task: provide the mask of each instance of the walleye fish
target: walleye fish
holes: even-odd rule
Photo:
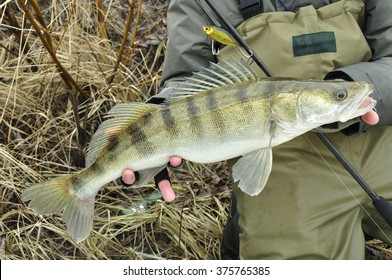
[[[108,114],[108,119],[103,122],[93,136],[86,157],[86,168],[78,173],[56,178],[27,188],[22,194],[22,200],[39,214],[54,213],[61,214],[72,237],[78,242],[86,239],[92,228],[95,196],[105,184],[120,177],[125,168],[140,172],[139,186],[144,185],[165,167],[170,157],[175,155],[196,163],[210,163],[242,156],[233,167],[232,173],[235,181],[239,181],[239,187],[246,193],[252,196],[260,193],[267,181],[272,167],[272,148],[321,125],[338,121],[344,122],[364,114],[375,106],[375,101],[368,96],[373,91],[373,86],[364,82],[301,81],[291,79],[259,79],[251,69],[244,63],[222,61],[196,73],[174,90],[164,104],[127,103],[114,106]]]

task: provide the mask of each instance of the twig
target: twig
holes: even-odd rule
[[[62,65],[58,59],[54,50],[52,46],[52,42],[51,37],[49,33],[34,17],[26,5],[23,0],[18,0],[19,5],[20,5],[33,26],[41,40],[43,44],[51,56],[56,66],[61,77],[69,89],[76,89],[82,97],[86,100],[89,98],[86,94],[69,73]],[[29,1],[35,1],[31,0]]]
[[[47,43],[50,44],[51,49],[53,49],[53,47],[50,33],[49,32],[46,24],[40,9],[37,0],[29,0],[29,2],[32,6],[36,14],[37,22],[38,20],[39,24],[43,27],[44,34],[43,34],[46,38]]]
[[[138,41],[134,44],[133,49],[139,46],[143,40],[144,40],[146,36],[150,34],[155,27],[159,25],[162,20],[166,17],[167,11],[168,8],[165,8],[163,13],[161,17],[146,31]]]
[[[40,11],[37,13],[41,15],[39,17],[38,15],[39,21],[35,19],[26,5],[23,0],[18,0],[19,5],[20,5],[39,36],[43,44],[51,56],[61,77],[70,91],[69,92],[69,98],[72,104],[73,111],[76,125],[78,133],[78,142],[82,149],[85,143],[85,132],[80,124],[80,120],[78,108],[78,99],[73,90],[74,88],[80,95],[84,100],[88,100],[88,96],[62,65],[58,58],[57,58],[55,49],[53,47],[52,39],[50,33],[49,33],[41,13]],[[28,0],[33,5],[35,11],[39,10],[39,6],[37,5],[36,0]]]
[[[15,16],[14,10],[13,9],[11,5],[7,5],[5,11],[5,19],[8,25],[14,28],[10,28],[10,29],[15,36],[17,40],[21,44],[23,53],[26,54],[30,51],[30,47],[28,43],[24,37],[21,31],[20,32],[21,28]]]
[[[146,31],[144,33],[141,37],[132,47],[128,52],[129,54],[142,43],[146,36],[148,36],[152,31],[154,29],[160,24],[162,20],[166,17],[167,11],[168,8],[165,8],[163,13],[159,19]],[[128,54],[127,55],[127,59],[125,63],[126,66],[130,60]]]
[[[75,1],[72,1],[71,6],[71,10],[68,17],[67,21],[63,29],[63,31],[59,40],[58,41],[57,47],[54,48],[54,51],[56,54],[58,46],[60,46],[65,36],[69,26],[71,19],[71,18],[75,11],[75,7],[76,7]]]
[[[5,51],[12,55],[16,57],[18,57],[18,53],[17,53],[12,50],[11,50],[6,46],[1,43],[0,44],[0,48],[6,49],[5,50]]]
[[[136,36],[138,28],[138,24],[140,19],[141,10],[142,6],[142,0],[139,0],[137,10],[136,16],[134,24],[134,27],[131,40],[130,43],[130,48],[127,53],[126,56],[125,65],[128,65],[129,60],[133,50],[133,46]]]
[[[131,21],[136,0],[134,0],[130,3],[129,4],[129,10],[127,19],[124,32],[123,35],[121,45],[119,51],[117,55],[117,59],[115,65],[113,69],[112,75],[108,78],[108,84],[111,84],[113,81],[116,74],[121,61],[122,57],[125,47],[127,40],[129,29],[130,29]]]
[[[102,0],[96,0],[95,4],[95,8],[97,16],[98,28],[97,28],[103,39],[108,39],[108,36],[106,28],[106,17],[104,12],[105,10],[104,4],[103,4]]]
[[[9,26],[11,26],[10,30],[15,36],[21,47],[22,52],[26,55],[30,52],[30,47],[27,41],[21,31],[21,27],[20,27],[16,18],[15,15],[14,11],[11,5],[8,5],[5,10],[5,19]],[[33,62],[29,57],[26,57],[26,61],[30,64],[31,64],[31,71],[34,72],[38,71],[38,67],[34,65],[33,64],[32,66]],[[0,46],[4,48],[9,52],[12,53],[8,48],[3,45]],[[18,54],[13,54],[18,57]]]

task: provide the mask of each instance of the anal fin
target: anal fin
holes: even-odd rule
[[[144,186],[154,178],[159,172],[163,170],[166,166],[164,165],[165,166],[161,166],[153,168],[146,169],[138,171],[139,175],[139,178],[137,182],[130,187],[135,188],[140,188]]]

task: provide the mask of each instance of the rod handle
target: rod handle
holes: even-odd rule
[[[380,196],[377,199],[373,200],[373,204],[380,214],[391,227],[392,227],[392,206],[387,200]]]

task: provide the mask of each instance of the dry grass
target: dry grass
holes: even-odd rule
[[[94,231],[86,242],[77,244],[70,238],[60,217],[56,216],[39,217],[21,204],[20,193],[27,187],[48,178],[80,169],[84,164],[84,152],[90,137],[101,121],[102,116],[116,103],[131,101],[142,101],[156,93],[158,89],[166,37],[164,22],[168,1],[143,1],[136,1],[130,5],[125,1],[52,1],[52,6],[38,6],[39,14],[28,4],[28,10],[40,23],[37,27],[43,36],[39,37],[37,30],[22,12],[22,0],[18,5],[7,2],[1,7],[0,22],[0,106],[1,110],[0,159],[1,170],[0,177],[1,208],[0,233],[0,255],[2,259],[157,259],[161,258],[214,259],[219,258],[219,245],[222,226],[226,219],[229,191],[224,180],[220,183],[221,191],[210,193],[207,180],[214,175],[202,166],[192,166],[176,173],[179,177],[193,178],[188,186],[179,179],[174,182],[179,196],[175,203],[168,204],[158,199],[151,200],[144,211],[136,212],[129,210],[138,206],[153,191],[152,187],[141,190],[125,190],[113,182],[98,195],[95,212]],[[226,178],[225,165],[213,166]],[[127,21],[121,21],[132,11],[126,37]],[[100,13],[93,11],[98,5],[107,10]],[[66,74],[58,74],[60,69],[65,69]]]
[[[47,6],[23,5],[23,1],[2,1],[0,5],[0,88],[0,258],[6,259],[219,259],[219,245],[221,235],[228,211],[230,192],[226,164],[217,164],[206,166],[189,164],[174,173],[174,186],[179,198],[173,203],[168,204],[155,197],[152,186],[139,190],[125,189],[115,183],[110,184],[97,195],[93,232],[85,242],[77,244],[70,238],[60,217],[54,215],[41,217],[25,207],[19,197],[25,188],[45,179],[78,170],[83,167],[86,144],[101,121],[103,115],[116,103],[132,101],[143,101],[157,92],[165,47],[166,33],[164,22],[168,1],[162,0],[136,1],[114,0],[110,1],[90,0],[59,1],[54,0]],[[370,245],[392,259],[392,250],[383,244],[373,241]]]

